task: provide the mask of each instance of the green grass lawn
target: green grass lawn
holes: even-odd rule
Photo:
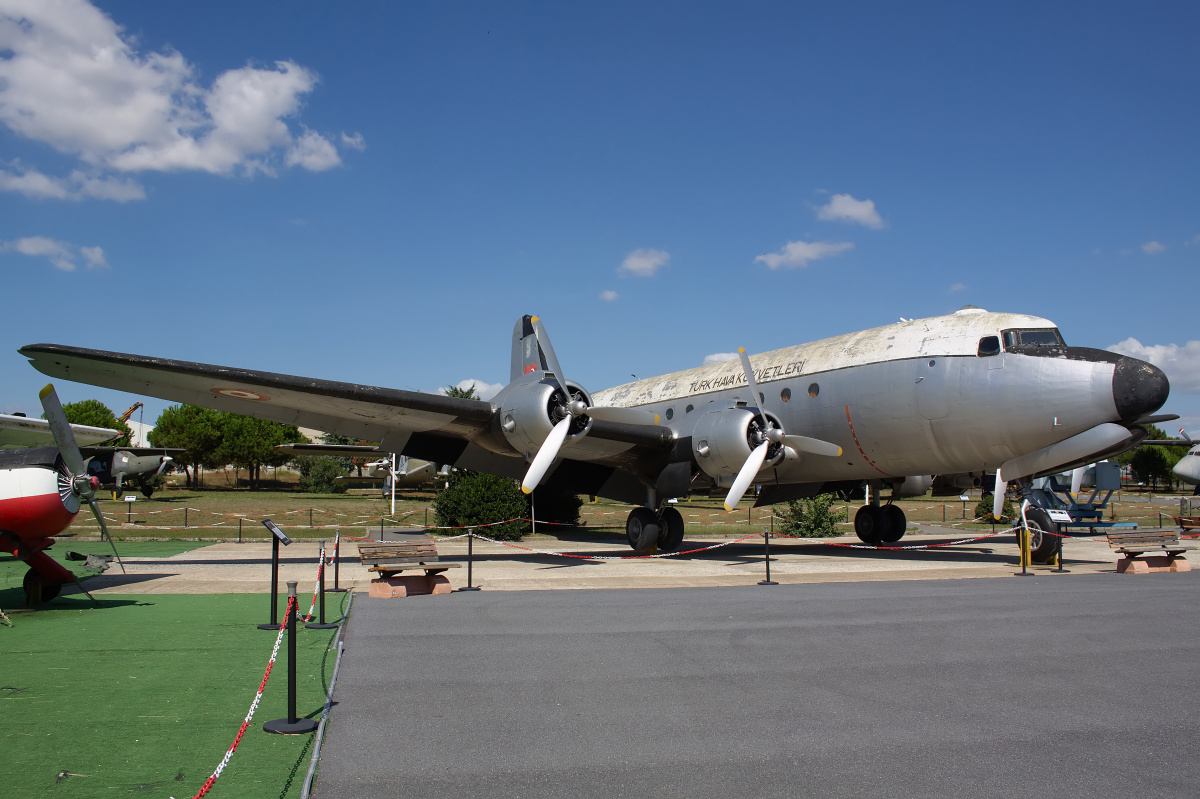
[[[35,612],[10,613],[14,627],[0,626],[0,750],[5,754],[0,774],[0,797],[107,797],[150,791],[156,796],[192,797],[224,756],[250,706],[267,663],[276,635],[255,628],[262,616],[261,595],[125,595],[99,598],[99,608],[79,594],[56,599]],[[311,754],[313,735],[283,736],[262,732],[263,722],[287,716],[286,638],[262,702],[236,753],[209,795],[215,797],[298,797]],[[298,629],[297,712],[300,717],[319,718],[336,654],[329,649],[337,630],[321,631]]]

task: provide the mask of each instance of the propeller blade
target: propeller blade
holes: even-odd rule
[[[764,462],[769,446],[769,442],[765,442],[754,449],[749,456],[736,477],[726,498],[724,503],[726,511],[732,511],[741,499]]]
[[[102,537],[106,538],[110,544],[116,560],[121,567],[123,574],[127,573],[116,548],[115,544],[108,530],[106,523],[94,498],[90,495],[87,500],[94,516],[102,531]]]
[[[52,384],[47,384],[39,394],[54,440],[72,477],[83,475],[86,471],[85,463],[79,450],[71,427],[68,421]]]
[[[1007,486],[1002,477],[1000,468],[997,468],[995,478],[993,509],[993,517],[997,520],[1001,519],[1004,500]]]
[[[622,407],[588,407],[585,412],[587,416],[597,420],[624,424],[647,425],[657,425],[660,419],[659,415],[651,411],[640,408]]]
[[[566,381],[545,329],[538,316],[533,316],[531,321],[537,340],[545,356],[548,367],[553,373],[568,403],[572,400],[566,385]]]
[[[1083,477],[1087,467],[1078,467],[1072,471],[1071,488],[1072,495],[1077,495],[1081,489]]]
[[[529,494],[535,489],[556,457],[568,433],[573,417],[567,416],[556,424],[539,449],[532,462],[522,483],[521,488],[524,493]]]
[[[738,353],[744,372],[748,384],[752,392],[752,400],[754,404],[759,410],[760,414],[764,416],[765,422],[765,409],[762,407],[763,401],[760,394],[749,359],[744,347],[739,347]]]
[[[840,457],[843,451],[841,447],[835,444],[821,440],[807,437],[787,435],[783,437],[784,444],[795,450],[830,457]]]

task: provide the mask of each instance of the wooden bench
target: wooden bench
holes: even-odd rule
[[[437,594],[450,593],[450,582],[441,573],[454,568],[462,568],[460,563],[440,561],[434,542],[427,540],[412,542],[362,543],[358,545],[361,563],[380,576],[371,580],[369,596],[384,598],[403,597],[415,594]],[[402,575],[404,571],[423,571],[425,574]]]
[[[1122,553],[1117,565],[1117,573],[1145,573],[1161,571],[1189,572],[1192,566],[1181,553],[1198,548],[1196,544],[1180,542],[1179,531],[1164,529],[1145,529],[1135,531],[1107,532],[1109,547]]]

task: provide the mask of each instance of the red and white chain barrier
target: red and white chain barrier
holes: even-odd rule
[[[200,799],[205,796],[222,773],[237,748],[255,713],[260,702],[278,654],[287,626],[287,621],[296,604],[296,597],[289,597],[288,605],[284,615],[284,620],[280,625],[279,632],[263,677],[251,706],[233,742],[224,757],[211,776],[206,781],[192,799]]]
[[[313,596],[309,611],[300,621],[306,622],[312,621],[314,614],[322,581],[323,570],[326,564],[326,550],[322,545],[320,552],[319,564],[315,583]],[[332,563],[332,558],[328,562]]]

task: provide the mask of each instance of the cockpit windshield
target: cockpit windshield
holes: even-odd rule
[[[1030,355],[1055,356],[1065,354],[1066,346],[1057,328],[1042,328],[1040,329],[1024,329],[1006,330],[1002,332],[1004,348],[1007,351]]]

